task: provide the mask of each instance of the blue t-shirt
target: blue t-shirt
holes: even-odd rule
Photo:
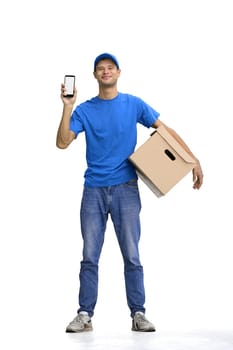
[[[135,169],[127,158],[134,152],[137,141],[137,122],[149,128],[155,122],[160,114],[138,97],[127,94],[119,93],[116,97],[109,100],[102,99],[95,97],[77,106],[72,114],[70,122],[70,129],[75,133],[76,137],[81,132],[85,131],[86,143],[86,154],[87,168],[84,175],[85,179],[85,186],[90,187],[103,187],[115,185],[126,182],[137,177]]]

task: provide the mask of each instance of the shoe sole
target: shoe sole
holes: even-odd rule
[[[131,330],[137,332],[154,332],[157,330],[153,329],[144,330],[136,329],[132,328]]]
[[[83,328],[84,329],[77,330],[69,329],[67,326],[66,330],[66,333],[77,333],[88,332],[93,331],[93,329],[92,325],[90,326],[90,325]]]
[[[66,333],[80,333],[93,331],[93,329],[88,329],[84,328],[86,329],[80,330],[73,331],[75,330],[68,330],[70,329],[66,330]]]
[[[137,328],[137,325],[136,327],[134,323],[133,322],[131,330],[133,331],[140,332],[154,332],[157,330],[153,327],[152,329],[152,327],[147,329],[143,329]]]

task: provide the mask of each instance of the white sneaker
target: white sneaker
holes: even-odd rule
[[[143,312],[136,312],[133,318],[132,323],[132,331],[150,332],[154,332],[155,331],[155,327],[152,323],[147,320]]]
[[[93,330],[92,325],[91,318],[88,314],[87,312],[81,312],[70,322],[66,329],[66,332],[71,333],[75,333],[82,332],[91,331]]]

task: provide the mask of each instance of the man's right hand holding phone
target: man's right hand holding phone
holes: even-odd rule
[[[63,82],[61,85],[61,97],[62,101],[64,104],[65,105],[71,105],[73,106],[75,104],[77,96],[77,90],[75,86],[74,90],[74,94],[73,97],[67,97],[66,94],[66,90],[65,85]]]

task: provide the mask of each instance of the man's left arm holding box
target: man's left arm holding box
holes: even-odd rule
[[[196,163],[196,164],[192,171],[193,175],[193,188],[199,190],[201,187],[203,183],[203,173],[202,168],[200,162],[197,157],[193,154],[187,145],[184,141],[176,132],[176,131],[165,124],[159,119],[157,119],[152,126],[154,128],[159,128],[160,126],[164,126],[166,129],[182,147],[195,159]]]

